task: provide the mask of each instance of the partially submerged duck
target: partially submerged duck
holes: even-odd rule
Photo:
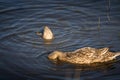
[[[102,48],[98,49],[89,47],[83,47],[85,48],[81,48],[76,50],[72,52],[65,52],[59,51],[55,51],[48,55],[48,58],[53,61],[57,61],[66,62],[74,64],[88,64],[97,63],[101,63],[111,61],[115,59],[116,59],[117,56],[120,56],[120,52],[115,52],[117,53],[111,52],[110,53],[109,48]]]
[[[54,39],[54,36],[51,30],[48,26],[45,26],[44,29],[43,33],[37,32],[37,35],[43,36],[41,37],[46,41],[50,41]]]

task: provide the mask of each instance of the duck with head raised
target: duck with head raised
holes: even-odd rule
[[[48,55],[48,59],[52,60],[53,61],[57,61],[66,62],[74,64],[88,64],[97,63],[101,63],[111,61],[115,59],[116,59],[117,56],[120,56],[120,52],[118,52],[114,53],[109,51],[109,48],[103,48],[99,49],[88,47],[83,47],[85,48],[81,48],[76,50],[72,52],[68,52],[56,51],[53,52]]]

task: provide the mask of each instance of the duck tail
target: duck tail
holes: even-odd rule
[[[44,27],[43,38],[47,40],[48,38],[48,40],[52,40],[54,37],[53,33],[49,27],[46,26]]]
[[[112,57],[115,58],[117,57],[120,56],[120,52],[116,52],[118,53],[114,53],[116,54]]]

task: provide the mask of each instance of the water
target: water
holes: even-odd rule
[[[111,52],[112,51],[120,51],[120,22],[119,24],[120,18],[120,1],[118,0],[98,0],[100,1],[92,0],[56,0],[48,0],[50,1],[44,0],[0,0],[0,56],[0,80],[120,80],[120,62],[113,63],[112,66],[107,67],[106,65],[105,68],[101,69],[92,70],[88,69],[89,70],[83,70],[80,66],[79,68],[73,67],[69,65],[55,65],[50,62],[47,58],[47,56],[50,52],[55,50],[70,51],[76,50],[76,49],[89,46],[92,47],[99,48],[106,47],[110,47]],[[50,44],[46,44],[40,36],[36,35],[36,32],[38,32],[42,30],[46,25],[50,27],[52,30],[55,36],[55,40]]]

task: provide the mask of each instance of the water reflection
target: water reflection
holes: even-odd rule
[[[99,80],[101,80],[97,78],[98,77],[104,77],[102,76],[107,75],[110,70],[113,71],[112,69],[116,68],[112,65],[114,64],[108,64],[95,67],[81,66],[70,65],[68,64],[69,65],[65,65],[63,66],[62,64],[62,66],[58,68],[57,66],[61,66],[60,65],[56,65],[56,67],[57,68],[51,69],[56,72],[53,74],[57,76],[56,79],[59,79],[60,76],[60,74],[62,79],[59,80],[85,80],[83,79],[93,80],[95,78],[96,80],[96,78]],[[51,78],[49,77],[49,79],[53,79]]]

